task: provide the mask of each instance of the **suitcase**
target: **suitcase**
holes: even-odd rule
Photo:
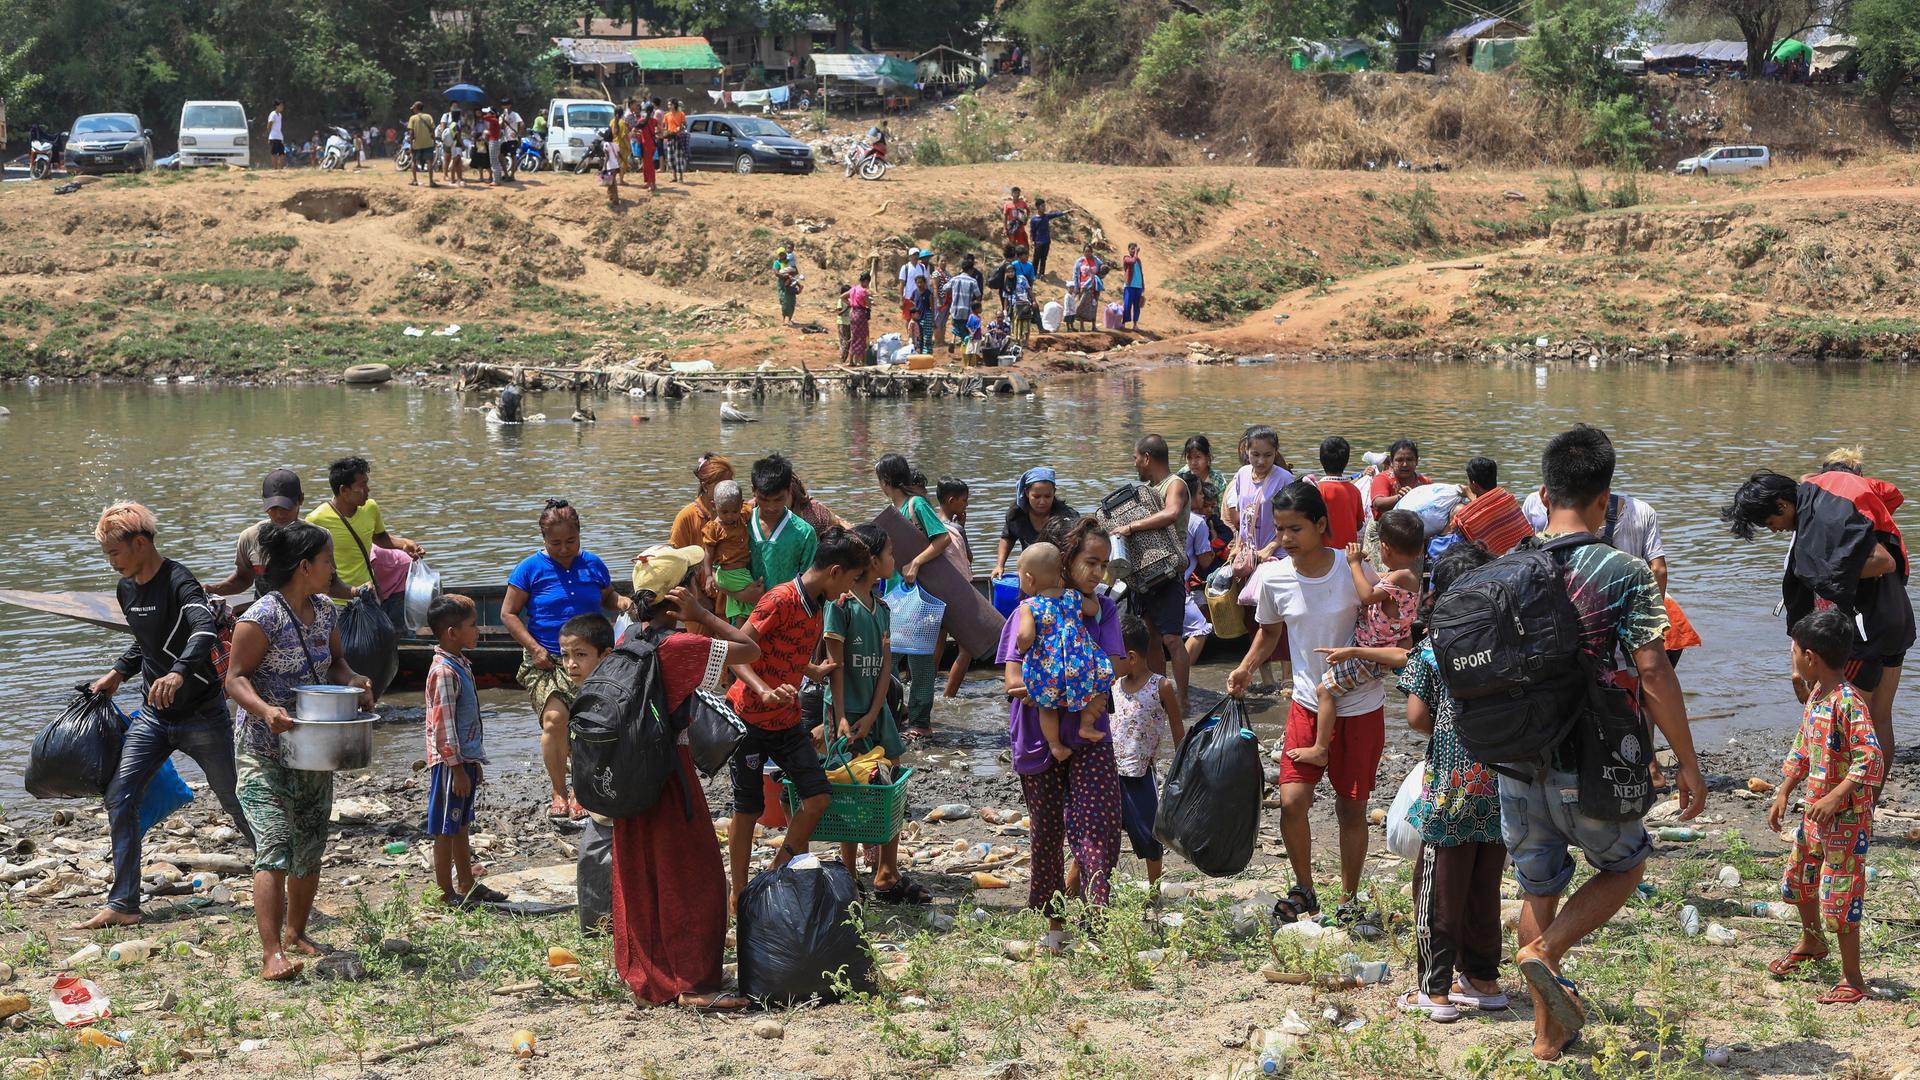
[[[1123,316],[1124,312],[1123,306],[1118,302],[1107,304],[1104,309],[1104,325],[1106,329],[1119,330],[1124,326]]]
[[[1185,575],[1186,557],[1183,540],[1176,526],[1137,533],[1114,540],[1113,575],[1138,591],[1146,591]],[[1164,505],[1158,492],[1145,484],[1129,483],[1121,486],[1101,501],[1095,515],[1108,528],[1141,520],[1161,510]]]

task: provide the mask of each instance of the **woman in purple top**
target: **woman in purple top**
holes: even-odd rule
[[[1109,903],[1110,877],[1119,856],[1121,792],[1109,733],[1106,696],[1096,697],[1089,708],[1099,713],[1094,723],[1101,737],[1090,744],[1079,737],[1077,716],[1061,715],[1062,737],[1072,754],[1064,761],[1055,761],[1042,734],[1037,710],[1028,700],[1020,676],[1021,651],[1016,645],[1018,622],[1011,619],[1000,640],[996,661],[1003,665],[1010,703],[1010,736],[1013,768],[1020,778],[1031,824],[1031,879],[1028,906],[1048,913],[1050,929],[1040,943],[1041,950],[1058,953],[1065,941],[1061,899],[1082,896],[1100,907]],[[1111,549],[1110,536],[1093,517],[1082,518],[1055,541],[1062,550],[1068,586],[1091,596],[1104,578]],[[1119,613],[1113,599],[1099,595],[1100,616],[1087,624],[1097,646],[1113,658],[1125,657]],[[1075,874],[1065,874],[1062,841],[1073,850]]]

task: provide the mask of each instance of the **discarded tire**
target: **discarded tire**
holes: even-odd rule
[[[376,385],[388,382],[392,376],[391,367],[382,363],[370,363],[357,365],[347,368],[343,374],[343,381],[350,385]]]

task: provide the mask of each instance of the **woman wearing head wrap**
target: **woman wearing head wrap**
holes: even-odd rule
[[[735,479],[734,467],[727,457],[709,452],[702,455],[693,471],[699,486],[697,496],[676,515],[669,532],[669,545],[678,548],[701,547],[703,531],[715,515],[713,496],[714,486],[723,481]],[[714,598],[711,569],[703,564],[698,570],[697,590],[711,604]]]
[[[1020,478],[1016,500],[1007,512],[998,544],[992,576],[997,578],[1004,574],[1010,557],[1018,547],[1024,547],[1041,541],[1045,536],[1049,522],[1058,519],[1076,520],[1080,515],[1057,497],[1055,469],[1043,466],[1027,470]]]

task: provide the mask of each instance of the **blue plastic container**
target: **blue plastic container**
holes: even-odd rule
[[[1017,574],[1009,573],[993,579],[991,588],[993,606],[1004,618],[1011,618],[1022,598]]]

